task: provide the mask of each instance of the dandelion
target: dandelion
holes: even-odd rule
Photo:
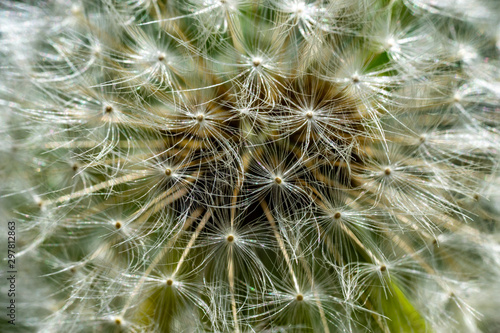
[[[500,324],[498,317],[500,282],[499,210],[500,38],[500,8],[495,1],[271,0],[143,0],[137,1],[85,0],[74,2],[50,1],[0,2],[0,212],[5,219],[16,221],[19,292],[15,301],[20,313],[15,325],[23,332],[385,332],[496,332]],[[3,320],[1,331],[12,331],[13,326]]]

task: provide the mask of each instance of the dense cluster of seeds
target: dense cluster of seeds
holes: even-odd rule
[[[500,3],[493,0],[313,0],[45,0],[21,2],[0,0],[0,164],[2,215],[18,222],[19,268],[22,285],[18,332],[497,332],[500,328],[497,310],[500,303],[500,180],[498,170],[500,139]],[[2,322],[0,329],[13,329]]]

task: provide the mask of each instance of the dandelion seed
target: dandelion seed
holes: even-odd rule
[[[252,63],[254,67],[259,67],[262,63],[263,60],[261,59],[263,58],[257,57],[252,59]]]

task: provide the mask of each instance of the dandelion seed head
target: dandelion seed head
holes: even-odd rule
[[[29,321],[20,322],[23,331],[218,332],[296,332],[491,331],[498,323],[496,311],[500,303],[490,296],[500,289],[500,262],[498,200],[500,62],[498,25],[499,7],[489,0],[432,1],[426,0],[380,1],[231,0],[179,1],[142,0],[57,2],[1,2],[0,7],[0,212],[16,225],[16,254],[26,290],[17,296]]]

